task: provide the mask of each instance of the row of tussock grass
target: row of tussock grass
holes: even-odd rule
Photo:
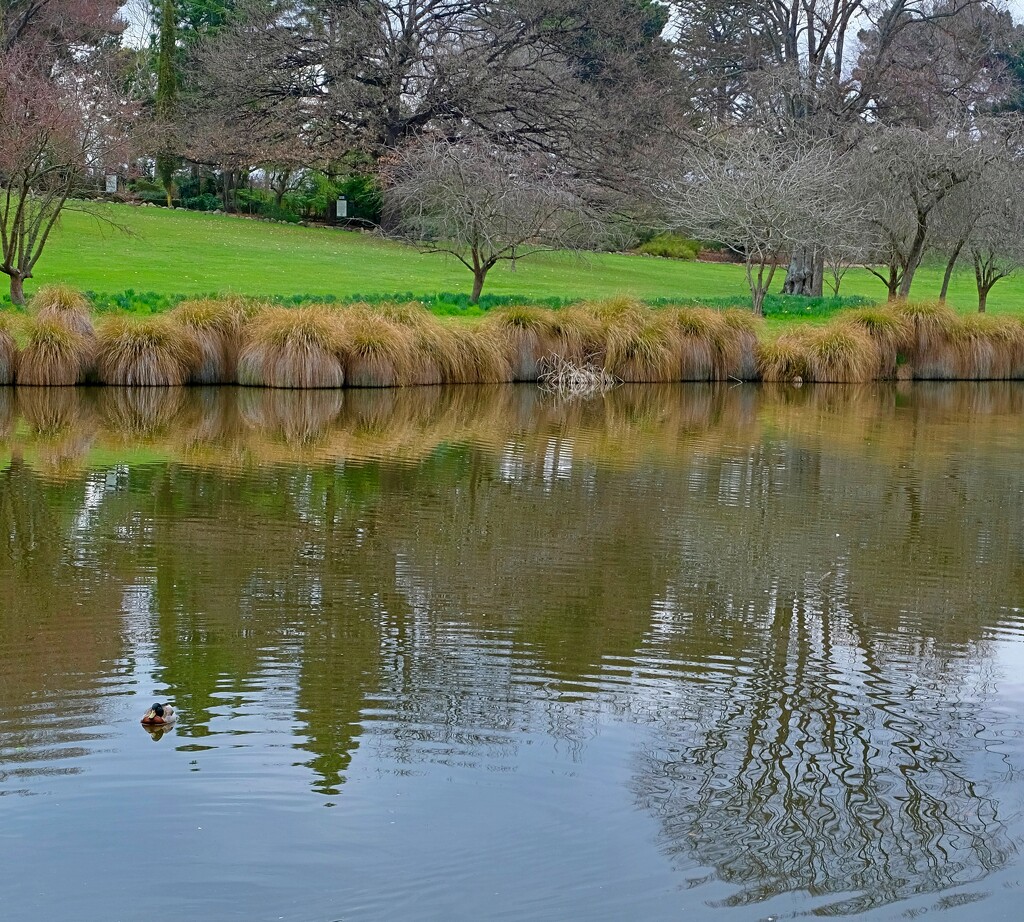
[[[892,305],[864,307],[848,312],[824,326],[799,329],[759,343],[755,351],[757,375],[763,381],[863,382],[901,378],[919,380],[1024,380],[1024,320],[1016,317],[993,317],[986,315],[960,315],[938,302],[898,302]]]
[[[55,286],[39,290],[20,332],[21,349],[10,326],[0,327],[0,373],[5,381],[28,385],[68,385],[95,383],[123,386],[162,386],[230,383],[281,388],[394,387],[398,386],[538,381],[546,360],[555,355],[569,362],[597,364],[624,382],[712,381],[751,376],[758,325],[744,311],[689,307],[651,309],[638,301],[623,298],[556,309],[523,305],[508,306],[472,323],[438,317],[418,303],[395,303],[286,307],[240,298],[200,299],[183,302],[166,315],[155,317],[107,317],[94,328],[87,299],[70,288]]]
[[[513,304],[472,322],[438,317],[418,303],[395,303],[285,307],[238,297],[185,301],[165,316],[144,318],[108,317],[94,328],[87,299],[71,288],[55,286],[40,290],[20,330],[0,316],[0,382],[39,385],[98,383],[122,386],[161,386],[234,383],[279,388],[395,387],[399,386],[537,381],[552,355],[570,363],[595,365],[624,382],[753,381],[863,382],[901,377],[934,380],[1024,378],[1024,320],[958,315],[944,305],[926,302],[864,307],[848,311],[824,326],[798,328],[771,340],[761,339],[762,325],[747,311],[696,306],[664,306],[654,309],[628,297],[555,308]]]

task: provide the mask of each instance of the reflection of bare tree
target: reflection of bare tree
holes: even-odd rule
[[[958,659],[914,638],[871,638],[843,606],[819,592],[809,591],[804,599],[778,598],[743,648],[733,650],[734,667],[704,673],[704,681],[690,683],[671,714],[659,714],[657,732],[662,742],[639,757],[636,780],[638,802],[659,817],[666,851],[710,867],[736,890],[729,905],[752,903],[794,890],[835,899],[815,911],[825,915],[855,913],[918,893],[935,892],[981,879],[1008,861],[1015,849],[998,799],[989,789],[1004,767],[998,755],[987,751],[978,701],[970,700],[974,659]]]

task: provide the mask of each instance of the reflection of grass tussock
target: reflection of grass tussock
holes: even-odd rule
[[[18,356],[17,344],[11,332],[9,321],[6,316],[0,315],[0,386],[11,384],[14,380]]]
[[[94,339],[69,326],[62,320],[49,316],[30,319],[25,325],[26,342],[17,363],[16,383],[32,386],[71,386],[85,382],[93,368],[96,352]]]
[[[886,306],[874,306],[854,310],[845,315],[845,320],[852,325],[862,328],[873,340],[878,350],[879,360],[878,376],[883,379],[892,379],[896,377],[898,360],[901,354],[905,355],[910,350],[913,332],[912,322],[909,317]]]
[[[26,447],[35,450],[43,466],[51,473],[72,473],[78,469],[92,447],[97,433],[98,421],[93,402],[95,391],[91,389],[29,387],[17,389],[17,410],[28,426],[29,435]]]
[[[138,320],[113,318],[102,326],[99,332],[98,378],[104,383],[110,385],[139,387],[184,385],[188,382],[198,364],[200,355],[198,343],[190,331],[165,318]]]
[[[192,383],[203,384],[233,383],[236,379],[237,371],[238,346],[242,322],[246,319],[244,302],[228,299],[203,299],[183,302],[170,315],[176,322],[190,331],[195,338],[199,349],[199,358],[191,377]]]
[[[425,354],[417,348],[417,329],[407,323],[395,322],[382,312],[363,309],[346,311],[343,323],[343,332],[345,344],[345,380],[349,387],[391,387],[408,385],[429,375],[430,369],[425,368]],[[407,315],[408,321],[414,315]]]
[[[271,388],[241,390],[238,396],[241,416],[247,426],[264,436],[291,446],[308,446],[317,444],[327,436],[343,407],[344,395],[338,390],[321,388],[304,391],[296,389]]]
[[[62,284],[55,284],[41,287],[33,297],[30,306],[34,315],[41,319],[58,320],[69,328],[86,337],[93,337],[95,333],[90,315],[90,304],[87,298],[79,291],[71,286]]]
[[[268,308],[249,321],[238,362],[238,380],[239,384],[280,388],[336,388],[344,386],[345,374],[342,359],[346,346],[343,324],[336,313],[320,308]]]
[[[98,409],[105,428],[121,439],[136,440],[140,438],[151,438],[164,434],[180,436],[188,428],[180,425],[180,415],[185,402],[185,391],[178,387],[119,387],[100,389],[97,398]]]

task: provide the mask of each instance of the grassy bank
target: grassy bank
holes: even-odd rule
[[[397,295],[447,304],[458,298],[438,298],[438,292],[465,293],[470,287],[470,274],[452,258],[426,254],[372,235],[324,228],[278,225],[213,214],[108,205],[100,212],[124,229],[119,230],[83,213],[69,212],[62,219],[27,288],[30,294],[41,284],[61,281],[95,293],[100,303],[115,303],[117,294],[132,291],[136,302],[148,302],[160,309],[186,296],[210,293],[233,293],[293,300],[296,296],[364,300],[392,299]],[[750,302],[741,265],[688,262],[635,255],[550,253],[495,267],[488,278],[486,294],[526,302],[566,303],[625,295],[645,301],[706,302],[746,305]],[[1024,276],[999,283],[988,299],[992,314],[1024,314]],[[798,319],[822,322],[835,310],[807,309],[806,302],[769,304],[769,328],[785,326]],[[843,296],[884,300],[884,286],[865,270],[851,270],[843,281]],[[950,290],[950,304],[961,313],[974,311],[977,300],[972,273],[962,272],[956,275]],[[941,269],[926,266],[917,275],[913,297],[932,299],[941,285]]]

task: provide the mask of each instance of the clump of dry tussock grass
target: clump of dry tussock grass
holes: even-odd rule
[[[543,365],[554,358],[571,363],[578,363],[585,359],[585,344],[598,324],[584,320],[583,312],[570,313],[529,306],[513,306],[493,313],[487,322],[494,325],[507,341],[515,381],[537,381],[543,372]]]
[[[417,334],[426,329],[429,323],[411,312],[399,312],[393,309],[392,316],[397,316],[406,322],[397,322],[381,311],[359,308],[345,311],[343,325],[345,346],[344,351],[346,384],[351,387],[392,387],[412,384],[440,375],[440,371],[417,346]]]
[[[11,332],[9,319],[4,315],[0,315],[0,385],[10,385],[14,381],[18,357],[18,351],[16,342]]]
[[[845,321],[864,330],[874,341],[878,350],[879,360],[878,377],[884,379],[896,379],[900,356],[907,356],[912,350],[914,335],[913,324],[909,316],[886,306],[872,306],[854,310],[843,315]]]
[[[681,337],[675,318],[669,314],[656,314],[648,311],[637,319],[630,315],[622,315],[627,321],[609,326],[604,366],[606,371],[625,382],[668,382],[680,380],[682,364],[681,351]]]
[[[138,387],[165,386],[179,386],[189,383],[200,360],[200,347],[191,331],[166,318],[141,319],[111,318],[99,330],[99,348],[97,367],[99,380],[107,385]]]
[[[244,341],[238,360],[238,382],[243,385],[283,388],[339,388],[345,384],[343,357],[347,348],[343,324],[337,313],[316,307],[290,309],[274,307],[264,309],[246,325]]]
[[[375,309],[387,320],[412,331],[416,354],[410,383],[418,385],[437,385],[462,380],[469,374],[468,366],[471,358],[460,346],[460,341],[453,329],[453,322],[442,321],[420,304],[414,302],[405,304],[385,303]],[[366,306],[365,310],[375,310]]]
[[[31,318],[25,325],[26,344],[18,359],[15,379],[18,384],[32,386],[71,386],[85,382],[93,369],[96,353],[96,343],[93,337],[82,333],[59,318],[50,316]]]
[[[756,380],[757,376],[756,347],[764,326],[763,320],[749,311],[733,308],[721,312],[722,323],[729,329],[731,335],[728,353],[724,356],[725,370],[725,378],[746,381]]]
[[[961,365],[961,346],[957,346],[959,320],[956,314],[946,305],[939,302],[897,302],[893,309],[910,324],[911,330],[908,357],[913,368],[913,377],[920,379],[932,379],[943,380],[954,379],[958,376]]]
[[[460,368],[453,370],[453,376],[449,383],[458,384],[476,384],[507,383],[514,380],[514,373],[505,338],[494,327],[472,324],[453,324],[451,328],[457,342],[460,353],[466,357]]]
[[[861,326],[840,322],[801,331],[799,335],[798,347],[802,351],[806,368],[805,380],[816,382],[843,383],[859,383],[871,381],[877,377],[880,363],[878,347],[873,339]]]
[[[237,299],[201,299],[182,302],[172,311],[171,318],[189,331],[196,340],[199,350],[199,358],[191,378],[192,383],[203,384],[235,383],[237,376],[238,350],[242,325],[246,318],[244,304]]]
[[[807,379],[809,374],[806,356],[800,342],[791,335],[785,335],[775,339],[759,342],[755,351],[758,376],[764,382],[793,382]]]
[[[741,335],[738,328],[726,320],[722,313],[708,308],[694,307],[673,308],[670,312],[680,336],[680,351],[681,363],[679,380],[690,381],[719,381],[728,378],[731,370],[740,364]]]
[[[41,287],[32,298],[30,308],[34,316],[39,319],[56,320],[83,336],[90,337],[94,336],[95,332],[90,315],[90,302],[80,291],[68,285],[58,284]]]

